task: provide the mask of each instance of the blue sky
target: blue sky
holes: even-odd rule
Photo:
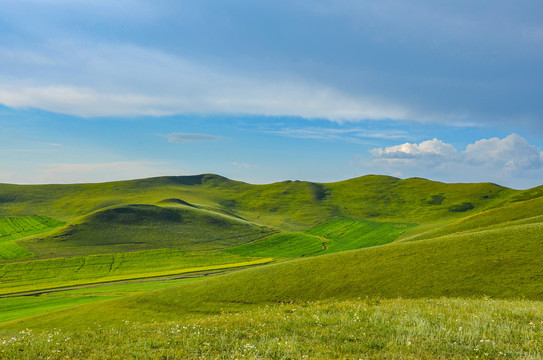
[[[416,176],[449,182],[494,182],[519,189],[543,184],[543,4],[539,1],[356,1],[352,0],[324,1],[136,1],[0,0],[0,183],[54,183],[91,182],[165,175],[181,175],[210,172],[258,184],[289,179],[335,181],[371,173],[408,177]]]

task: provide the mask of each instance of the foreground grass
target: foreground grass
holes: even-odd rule
[[[173,321],[139,323],[126,320],[114,326],[104,327],[97,323],[80,332],[51,329],[43,333],[24,330],[17,332],[3,332],[0,336],[0,358],[13,359],[105,359],[327,359],[541,359],[543,355],[543,304],[539,302],[507,300],[473,299],[403,299],[381,300],[375,299],[309,302],[269,305],[242,312],[180,318]]]

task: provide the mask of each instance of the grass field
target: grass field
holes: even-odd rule
[[[229,249],[228,252],[246,256],[262,256],[280,258],[289,258],[320,255],[387,244],[395,240],[405,231],[415,226],[413,224],[379,222],[364,220],[358,220],[342,217],[329,220],[316,226],[303,233],[291,233],[274,235],[265,239]]]
[[[0,218],[0,260],[14,260],[16,259],[32,257],[34,255],[23,247],[12,241],[27,236],[46,232],[65,224],[47,217],[37,216],[26,216],[24,217],[8,217]]]
[[[543,358],[543,304],[538,302],[482,299],[442,299],[421,300],[397,299],[388,300],[370,299],[339,301],[304,302],[285,304],[275,304],[246,311],[207,316],[196,315],[187,318],[143,323],[126,320],[113,327],[96,324],[77,332],[49,328],[43,333],[24,330],[15,334],[0,336],[0,357],[8,359],[59,359],[70,358],[101,359],[105,358],[134,359],[357,359],[518,359],[534,360]]]
[[[484,359],[509,358],[540,359],[543,355],[543,187],[520,191],[489,184],[446,184],[417,178],[407,179],[373,175],[329,184],[295,181],[253,185],[209,174],[185,177],[165,177],[97,184],[22,186],[0,184],[0,215],[9,219],[0,224],[0,292],[14,297],[0,299],[0,358],[143,358],[352,359]],[[220,275],[185,280],[133,281],[178,275],[215,272]],[[51,288],[54,292],[23,298],[21,292],[37,292]],[[32,214],[42,214],[67,222],[59,222]]]
[[[446,184],[417,178],[403,180],[391,177],[371,175],[339,182],[326,184],[298,181],[287,181],[264,185],[253,185],[227,179],[218,175],[204,174],[195,176],[154,178],[96,184],[48,185],[33,186],[0,184],[0,216],[24,216],[40,213],[68,222],[72,222],[92,212],[114,206],[134,204],[163,204],[163,200],[174,199],[200,207],[226,212],[285,232],[302,231],[335,216],[345,216],[351,218],[420,223],[448,219],[458,219],[477,212],[509,203],[541,196],[541,191],[534,190],[518,191],[491,184]],[[451,212],[450,208],[468,202],[475,208],[464,212]],[[436,203],[435,196],[442,200]]]
[[[319,236],[327,239],[325,253],[331,253],[387,244],[395,240],[400,235],[407,230],[415,226],[415,224],[378,222],[365,220],[357,220],[343,217],[339,217],[325,222],[314,227],[307,231],[308,234]]]
[[[292,258],[305,256],[320,253],[324,251],[323,242],[326,241],[317,236],[301,233],[288,233],[284,234],[277,234],[262,240],[226,250],[227,252],[244,256],[256,256],[280,258]]]
[[[191,254],[178,249],[160,249],[135,252],[121,253],[102,255],[91,255],[83,257],[60,258],[0,264],[0,295],[5,294],[79,285],[142,278],[166,276],[201,271],[208,271],[247,266],[271,262],[271,258],[254,258],[219,252],[200,254]]]
[[[127,298],[79,307],[76,312],[68,310],[51,315],[47,314],[18,323],[16,328],[21,329],[28,327],[44,328],[49,324],[54,323],[65,328],[76,327],[83,328],[100,321],[104,326],[117,323],[122,319],[141,322],[179,317],[194,313],[217,313],[267,305],[279,302],[291,302],[323,300],[350,300],[368,296],[393,299],[398,297],[413,298],[463,297],[522,298],[534,300],[543,300],[543,269],[540,265],[543,257],[543,226],[532,224],[516,228],[507,228],[473,234],[453,235],[433,240],[396,243],[315,257],[305,258],[259,267]]]
[[[100,284],[72,290],[66,290],[33,296],[0,298],[0,307],[2,310],[0,314],[0,322],[31,316],[62,309],[93,302],[126,296],[165,288],[184,283],[197,281],[205,278],[203,277],[196,277],[192,278],[151,281],[137,281],[118,284]]]
[[[74,223],[41,237],[28,238],[19,242],[40,258],[46,258],[116,253],[149,249],[166,248],[177,248],[187,251],[204,251],[219,250],[253,241],[274,233],[274,230],[232,217],[186,206],[180,207],[165,207],[150,205],[126,205],[93,212]]]

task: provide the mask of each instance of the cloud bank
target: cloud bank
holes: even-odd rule
[[[435,138],[421,143],[409,143],[383,148],[375,148],[370,151],[372,158],[370,163],[363,161],[362,165],[369,168],[383,170],[393,175],[400,176],[419,176],[425,174],[434,179],[444,179],[459,178],[474,182],[487,181],[492,181],[505,184],[512,183],[529,186],[543,178],[543,153],[520,136],[514,133],[502,139],[496,138],[479,140],[466,146],[465,150],[459,151],[452,145]]]

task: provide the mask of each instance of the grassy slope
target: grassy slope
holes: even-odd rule
[[[327,239],[325,253],[331,253],[368,247],[386,244],[393,241],[400,235],[408,229],[414,226],[414,224],[378,222],[363,220],[358,220],[342,217],[338,217],[320,224],[308,230],[307,233],[319,236]]]
[[[18,242],[41,258],[91,255],[161,248],[179,248],[186,251],[210,251],[223,249],[253,241],[273,233],[271,229],[253,224],[243,220],[187,206],[165,207],[150,205],[124,205],[94,212],[67,226],[47,235],[22,240]]]
[[[16,259],[32,257],[34,255],[25,248],[20,246],[12,241],[30,235],[46,232],[64,224],[64,223],[47,217],[35,216],[27,216],[25,217],[8,217],[0,218],[0,260],[14,260]]]
[[[0,184],[0,216],[46,214],[54,218],[69,222],[97,210],[122,204],[156,204],[168,199],[174,199],[207,208],[237,215],[252,221],[286,231],[301,231],[332,217],[343,216],[355,218],[372,218],[382,221],[395,221],[424,222],[458,218],[507,203],[520,196],[528,198],[542,195],[536,189],[529,192],[512,190],[492,184],[447,184],[421,179],[410,179],[402,180],[391,177],[371,175],[335,183],[323,184],[307,182],[289,181],[265,185],[252,185],[209,174],[181,177],[166,177],[96,184],[23,186]],[[451,212],[449,208],[466,202],[471,202],[475,208],[464,213]]]
[[[225,250],[227,252],[244,256],[259,256],[279,258],[290,258],[306,256],[312,254],[320,254],[323,250],[323,239],[317,236],[301,233],[287,233],[283,234],[277,234],[262,240]]]
[[[75,333],[48,328],[44,333],[34,333],[27,330],[14,334],[0,334],[0,343],[5,344],[1,357],[12,359],[107,359],[360,359],[482,359],[519,359],[534,360],[543,358],[543,303],[524,301],[511,301],[480,299],[433,299],[417,300],[401,299],[377,301],[371,300],[329,301],[266,306],[236,314],[226,313],[218,315],[147,323],[122,322],[113,327],[100,326],[96,324]]]
[[[103,284],[96,286],[89,286],[78,289],[52,293],[35,296],[0,298],[0,307],[2,310],[0,314],[0,322],[31,316],[82,304],[131,295],[164,288],[177,285],[181,283],[186,283],[200,280],[204,277],[193,277],[195,278],[177,279],[172,279],[157,281],[136,281],[119,284]]]
[[[13,262],[0,264],[0,294],[7,294],[26,291],[47,289],[61,287],[151,277],[167,276],[191,272],[240,267],[254,264],[270,262],[270,258],[255,258],[219,252],[191,254],[177,249],[158,249],[152,250],[112,254],[92,255],[81,257],[58,258],[21,262]]]
[[[260,303],[270,301],[325,299],[331,297],[350,298],[366,294],[388,297],[469,296],[486,294],[499,297],[524,296],[540,300],[542,276],[536,261],[542,257],[540,242],[542,231],[539,222],[524,218],[511,226],[490,228],[482,232],[402,244],[391,244],[378,248],[338,254],[305,261],[297,261],[227,276],[171,292],[135,298],[120,305],[114,301],[79,308],[77,313],[95,320],[116,309],[112,318],[123,316],[144,316],[170,316],[172,312],[179,314],[189,311],[215,311],[219,308],[247,302]],[[72,221],[78,216],[97,211],[75,225],[95,224],[90,234],[104,226],[103,220],[92,216],[108,214],[114,209],[134,209],[120,204],[139,203],[175,205],[185,210],[192,205],[242,217],[283,229],[303,229],[337,215],[372,218],[377,220],[434,222],[439,220],[451,223],[478,212],[541,196],[539,189],[516,191],[489,184],[445,184],[419,179],[401,180],[389,177],[369,176],[331,184],[319,184],[304,182],[287,182],[256,186],[233,181],[212,175],[189,177],[170,177],[101,184],[27,187],[0,185],[0,211],[4,213],[36,213],[48,209],[59,218]],[[455,206],[470,202],[475,208],[464,212],[451,211]],[[533,213],[538,200],[526,201]],[[46,324],[47,315],[33,320]],[[66,319],[63,312],[58,312],[55,319]],[[107,247],[114,236],[104,237]],[[410,230],[412,235],[426,228]],[[111,227],[119,225],[117,217]],[[72,249],[82,249],[77,243]],[[119,229],[109,234],[118,235]],[[77,314],[73,321],[82,318]],[[51,249],[49,243],[43,249]]]
[[[358,220],[342,217],[338,217],[317,225],[303,233],[291,233],[274,235],[265,239],[225,250],[231,253],[247,256],[266,256],[282,258],[288,258],[329,254],[337,252],[381,245],[394,241],[402,233],[415,225],[411,224],[404,224]]]
[[[53,321],[60,326],[77,327],[99,321],[107,323],[125,319],[142,321],[166,319],[193,312],[218,312],[222,309],[239,309],[261,304],[290,301],[310,301],[328,299],[354,299],[365,296],[387,298],[407,297],[412,298],[443,297],[481,297],[486,295],[495,298],[515,298],[522,297],[535,300],[543,300],[543,269],[540,262],[543,257],[543,226],[539,224],[527,224],[522,226],[502,228],[471,234],[462,234],[415,242],[393,243],[382,246],[287,262],[256,268],[129,298],[122,301],[113,300],[33,318],[15,325],[17,327],[34,326],[44,328]]]
[[[481,212],[467,217],[441,227],[404,239],[405,240],[418,240],[431,238],[468,231],[478,231],[484,229],[491,229],[499,226],[504,227],[535,223],[543,223],[543,199],[542,197],[515,203],[506,206]]]

